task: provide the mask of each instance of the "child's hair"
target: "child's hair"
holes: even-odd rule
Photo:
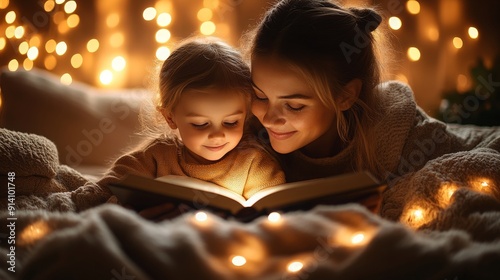
[[[176,48],[163,63],[158,74],[157,91],[153,99],[153,106],[157,108],[155,116],[148,116],[142,120],[145,127],[144,133],[154,138],[160,134],[168,134],[169,130],[166,125],[160,125],[152,120],[159,120],[163,124],[164,120],[158,112],[160,110],[172,111],[178,103],[184,91],[194,89],[203,91],[205,89],[220,89],[226,92],[230,91],[243,96],[248,106],[250,106],[253,90],[249,66],[243,59],[239,51],[216,37],[191,37],[179,43]]]
[[[342,140],[355,146],[356,168],[361,169],[368,169],[376,173],[382,172],[376,159],[370,131],[375,113],[370,107],[376,86],[380,83],[380,71],[375,45],[375,40],[372,33],[381,23],[382,18],[375,10],[367,8],[345,8],[326,0],[282,0],[269,10],[254,31],[250,49],[250,59],[271,57],[275,57],[280,59],[308,81],[315,91],[324,105],[336,111],[338,132]],[[345,111],[338,110],[335,100],[337,95],[345,94],[342,90],[345,85],[353,79],[359,79],[363,82],[359,97],[351,108]]]

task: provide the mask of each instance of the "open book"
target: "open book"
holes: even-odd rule
[[[338,204],[356,201],[375,194],[379,194],[385,189],[385,185],[379,182],[369,172],[356,172],[330,177],[283,184],[260,190],[247,200],[239,194],[215,184],[189,177],[168,175],[154,179],[133,175],[128,175],[120,182],[109,187],[123,205],[129,205],[136,210],[140,210],[167,202],[184,203],[195,209],[212,209],[224,212],[240,220],[250,220],[260,215],[274,211],[286,211],[302,209],[308,209],[319,204]]]

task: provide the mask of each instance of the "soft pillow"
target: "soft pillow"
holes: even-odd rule
[[[0,126],[12,130],[42,135],[53,141],[57,147],[61,163],[74,167],[90,165],[107,165],[127,147],[140,141],[140,137],[136,133],[139,129],[138,112],[144,98],[148,96],[145,90],[136,90],[132,89],[112,91],[108,90],[100,90],[84,84],[76,82],[68,86],[61,83],[58,77],[44,70],[35,69],[28,71],[20,70],[12,72],[4,68],[0,75],[0,80],[2,100]]]

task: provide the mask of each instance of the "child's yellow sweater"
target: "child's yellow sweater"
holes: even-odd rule
[[[280,184],[285,182],[285,176],[276,160],[262,149],[257,147],[253,142],[243,141],[234,149],[225,155],[222,159],[210,164],[206,164],[186,162],[186,148],[179,139],[160,137],[148,143],[143,147],[119,158],[108,172],[97,184],[101,186],[106,186],[121,179],[127,174],[134,174],[154,178],[166,175],[173,175],[188,176],[215,183],[233,191],[247,198],[259,190],[268,187]]]

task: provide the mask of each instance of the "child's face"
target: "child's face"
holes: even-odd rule
[[[276,59],[262,58],[252,60],[252,78],[254,85],[256,97],[252,103],[252,112],[259,120],[267,130],[273,149],[278,152],[284,154],[303,148],[312,155],[322,154],[326,149],[330,149],[337,134],[335,123],[335,112],[325,106],[305,80],[295,72],[286,66],[284,62]]]
[[[178,104],[170,116],[169,124],[173,129],[177,128],[184,144],[193,154],[210,161],[215,161],[220,159],[227,153],[237,146],[242,137],[246,113],[246,104],[242,94],[231,92],[222,92],[216,89],[209,89],[203,91],[187,90],[184,92]]]

